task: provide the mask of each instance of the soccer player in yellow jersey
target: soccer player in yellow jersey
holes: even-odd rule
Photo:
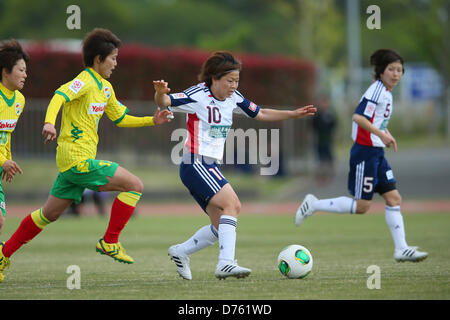
[[[121,43],[119,39],[107,29],[96,29],[88,33],[83,42],[83,58],[86,68],[76,78],[57,89],[49,104],[42,133],[46,143],[56,138],[55,121],[61,105],[64,105],[62,113],[60,134],[58,140],[56,160],[59,173],[53,185],[45,205],[24,218],[20,226],[7,242],[0,244],[0,266],[0,274],[3,278],[3,271],[9,264],[9,257],[24,244],[31,240],[48,224],[55,221],[73,201],[80,202],[85,187],[97,191],[120,191],[112,206],[109,224],[104,236],[97,242],[96,251],[109,256],[120,262],[133,263],[134,261],[125,251],[119,241],[119,235],[131,216],[143,192],[143,184],[140,179],[116,163],[103,160],[96,160],[96,155],[98,140],[98,123],[104,112],[118,127],[134,127],[151,126],[171,121],[172,114],[169,110],[157,111],[153,117],[135,117],[127,115],[128,109],[117,100],[112,85],[107,81],[117,64],[118,49]]]
[[[23,87],[27,76],[26,71],[26,64],[29,59],[28,55],[17,41],[11,40],[0,43],[0,172],[3,180],[10,183],[16,173],[22,173],[22,170],[16,162],[12,160],[11,149],[11,135],[14,130],[25,105],[25,97],[19,92]],[[5,221],[6,208],[4,192],[0,180],[0,234]]]

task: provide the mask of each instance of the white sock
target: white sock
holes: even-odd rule
[[[212,224],[203,227],[198,230],[193,236],[183,243],[179,245],[177,249],[181,253],[185,253],[183,254],[189,255],[214,244],[218,239],[218,233],[216,228]]]
[[[219,261],[227,260],[227,262],[234,261],[235,256],[236,234],[236,228],[237,218],[230,216],[226,215],[222,215],[219,222],[218,235],[220,252],[219,253]]]
[[[385,216],[387,224],[391,232],[394,241],[395,249],[402,249],[408,247],[407,243],[406,243],[404,226],[403,219],[400,209],[400,206],[390,207],[391,206],[386,206]]]
[[[352,198],[343,196],[335,198],[328,199],[324,199],[313,202],[312,206],[315,211],[321,211],[339,213],[355,213],[356,209],[356,201]]]

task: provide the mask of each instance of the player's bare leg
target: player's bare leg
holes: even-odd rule
[[[48,199],[43,207],[42,212],[45,218],[52,222],[56,221],[71,204],[72,204],[73,200],[71,199],[63,199],[50,195],[49,195]]]

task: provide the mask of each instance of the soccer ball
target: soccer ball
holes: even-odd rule
[[[313,257],[308,249],[300,245],[289,245],[283,249],[280,253],[278,257],[278,268],[283,275],[288,278],[293,279],[304,278],[311,272],[313,264]]]

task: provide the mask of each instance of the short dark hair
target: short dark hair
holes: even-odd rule
[[[87,34],[83,41],[83,46],[82,48],[84,65],[87,67],[92,67],[94,63],[94,60],[97,55],[100,55],[100,60],[104,61],[109,54],[115,49],[120,47],[121,43],[121,40],[109,30],[100,28],[96,28]]]
[[[231,53],[224,51],[216,51],[204,62],[201,68],[201,71],[198,77],[199,81],[204,82],[210,87],[212,84],[212,77],[219,79],[226,74],[234,70],[241,71],[242,66],[241,62],[234,57]]]
[[[375,72],[374,77],[377,81],[380,79],[380,75],[384,72],[387,66],[391,63],[398,61],[403,65],[404,61],[402,57],[395,51],[391,49],[379,49],[373,53],[370,57],[370,64],[375,67],[373,72]],[[403,67],[403,74],[405,71]]]
[[[23,59],[25,62],[29,62],[29,55],[24,51],[19,42],[13,39],[2,42],[0,45],[0,80],[2,80],[2,71],[4,67],[8,73],[11,73],[13,68],[19,60]]]

